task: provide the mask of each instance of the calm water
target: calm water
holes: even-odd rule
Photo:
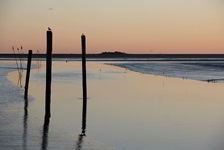
[[[108,65],[98,62],[87,62],[87,68],[88,104],[86,137],[80,137],[81,129],[82,111],[81,62],[74,62],[54,61],[53,66],[52,93],[52,116],[48,125],[44,124],[45,65],[42,61],[42,67],[31,71],[31,79],[29,100],[26,104],[22,98],[22,91],[16,103],[7,103],[6,107],[1,107],[1,116],[7,115],[6,120],[1,120],[0,145],[5,149],[78,149],[82,150],[87,149],[111,149],[128,150],[132,149],[169,150],[223,150],[224,130],[224,97],[223,93],[224,83],[211,83],[189,80],[164,77],[133,72],[119,67]],[[9,79],[15,83],[18,83],[17,72],[9,73]]]

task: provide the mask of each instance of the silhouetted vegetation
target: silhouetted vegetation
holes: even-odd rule
[[[113,52],[102,52],[101,55],[125,55],[127,53],[124,52],[117,51]]]

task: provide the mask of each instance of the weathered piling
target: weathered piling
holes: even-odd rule
[[[45,102],[45,118],[50,118],[51,116],[50,110],[51,96],[51,81],[52,77],[51,79],[52,73],[52,31],[49,29],[47,32],[47,48],[46,65],[46,85]]]
[[[32,50],[29,50],[28,54],[27,69],[26,74],[26,78],[25,89],[24,98],[27,99],[29,85],[30,71],[31,66],[32,54]]]
[[[81,37],[82,53],[82,79],[83,95],[83,106],[82,121],[82,134],[85,135],[86,125],[86,121],[87,105],[87,90],[86,75],[86,38],[84,34],[83,33]]]

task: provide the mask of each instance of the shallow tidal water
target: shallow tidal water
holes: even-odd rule
[[[45,64],[41,61],[41,68],[31,70],[29,94],[29,99],[26,104],[21,95],[19,102],[10,104],[1,111],[7,115],[8,120],[4,120],[5,124],[1,125],[0,140],[0,145],[5,149],[77,149],[81,150],[90,149],[108,149],[131,150],[141,149],[160,150],[220,150],[224,149],[224,96],[223,91],[224,87],[224,83],[210,83],[190,80],[171,78],[133,72],[126,69],[98,62],[87,62],[87,88],[88,95],[87,118],[87,126],[86,137],[78,136],[81,132],[82,118],[82,89],[81,62],[77,61],[73,62],[57,61],[53,61],[52,84],[51,109],[52,116],[48,125],[44,124],[45,80]],[[18,80],[16,71],[8,74],[8,79],[17,85]]]

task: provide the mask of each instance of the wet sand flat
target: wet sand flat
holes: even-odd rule
[[[163,149],[170,150],[176,149],[187,150],[219,150],[223,149],[224,131],[224,97],[223,93],[224,83],[209,83],[205,82],[164,77],[138,73],[127,70],[123,68],[105,64],[101,62],[87,62],[87,89],[88,95],[87,118],[87,137],[80,139],[82,115],[82,99],[81,62],[77,61],[73,62],[57,61],[53,61],[51,112],[52,116],[50,120],[47,136],[43,133],[44,115],[45,87],[45,64],[41,62],[41,68],[32,70],[30,79],[29,100],[26,115],[22,104],[18,105],[18,114],[21,118],[16,120],[20,122],[21,135],[21,140],[17,140],[17,145],[22,145],[29,148],[32,147],[36,149],[44,148],[53,149],[114,149],[127,150],[144,149],[159,150]],[[17,83],[16,72],[9,74],[8,78],[15,83]],[[17,131],[14,125],[11,129]]]

